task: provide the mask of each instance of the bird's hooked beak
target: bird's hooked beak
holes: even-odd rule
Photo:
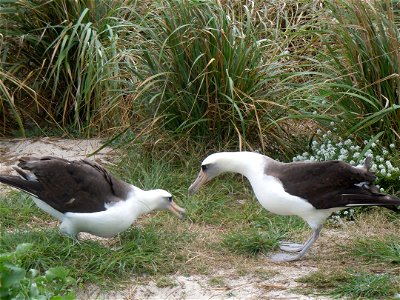
[[[171,201],[169,207],[168,205],[168,210],[172,212],[174,214],[180,219],[183,219],[185,216],[185,209],[179,206],[173,201]]]
[[[201,169],[196,179],[191,185],[189,188],[189,194],[192,195],[196,193],[201,187],[204,184],[209,180],[209,178],[203,170],[204,169]]]

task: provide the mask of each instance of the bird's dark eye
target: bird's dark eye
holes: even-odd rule
[[[207,165],[202,165],[201,167],[203,171],[206,171],[207,169]]]
[[[173,197],[171,196],[172,197],[168,197],[168,201],[171,202],[173,201]]]

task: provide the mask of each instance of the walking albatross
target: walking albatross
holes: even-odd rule
[[[60,227],[61,232],[75,239],[79,232],[87,232],[102,237],[111,237],[127,229],[141,215],[156,209],[163,210],[169,210],[181,218],[185,210],[174,203],[171,193],[164,190],[158,189],[146,191],[118,179],[107,170],[98,164],[87,159],[71,161],[55,157],[48,156],[43,158],[25,157],[20,159],[18,166],[14,168],[20,176],[0,175],[0,182],[29,193],[38,207],[50,214],[61,222]]]
[[[342,161],[308,162],[302,162],[284,163],[276,161],[269,157],[257,153],[247,152],[223,152],[210,155],[202,162],[201,169],[197,178],[189,188],[190,195],[196,193],[203,184],[224,172],[240,173],[248,179],[258,200],[263,207],[273,213],[281,215],[297,215],[307,222],[313,231],[312,236],[303,244],[296,244],[283,241],[280,246],[281,250],[292,253],[279,253],[271,257],[275,261],[291,261],[301,259],[307,252],[318,237],[324,222],[334,211],[354,206],[383,206],[394,209],[396,205],[400,205],[400,199],[380,193],[374,185],[375,175],[369,171],[370,158],[367,158],[363,167],[355,167]]]

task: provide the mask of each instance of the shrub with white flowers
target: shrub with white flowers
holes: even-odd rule
[[[322,134],[319,130],[316,135],[321,138],[313,140],[308,151],[294,157],[292,161],[315,161],[338,160],[345,161],[353,165],[363,165],[366,158],[371,156],[371,171],[375,172],[377,177],[376,184],[380,191],[392,194],[400,192],[400,160],[393,161],[393,154],[396,150],[393,143],[388,148],[381,145],[378,139],[373,138],[367,141],[364,141],[362,146],[356,144],[353,140],[349,139],[345,140],[337,136],[331,131]],[[333,215],[331,220],[339,222],[341,218],[352,219],[354,211],[354,209],[349,209]]]

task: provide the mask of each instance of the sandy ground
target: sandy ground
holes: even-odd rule
[[[216,271],[212,278],[218,277],[221,278],[222,284],[214,284],[208,275],[194,275],[190,276],[176,275],[172,275],[167,278],[171,283],[168,287],[159,287],[153,279],[144,284],[133,281],[125,290],[117,292],[100,293],[97,287],[91,287],[80,295],[79,299],[144,299],[193,300],[220,299],[239,300],[244,299],[248,300],[269,299],[331,299],[327,297],[312,297],[299,294],[292,290],[301,285],[294,280],[318,269],[314,267],[304,266],[281,266],[277,265],[272,267],[267,263],[266,268],[277,273],[271,278],[267,279],[253,275],[237,276],[234,271],[222,270]]]
[[[20,157],[27,156],[55,156],[62,157],[66,159],[81,159],[88,156],[102,146],[101,140],[97,139],[88,139],[84,140],[76,139],[68,139],[68,140],[56,138],[38,138],[34,139],[0,139],[0,174],[8,174],[13,173],[12,165],[15,165]],[[106,147],[89,158],[103,164],[111,163],[112,159],[115,154],[111,148]]]
[[[209,276],[201,275],[185,276],[179,275],[169,276],[173,284],[168,287],[158,287],[154,281],[150,281],[146,284],[140,284],[134,283],[124,291],[101,294],[95,288],[86,292],[80,299],[166,299],[174,300],[179,299],[195,300],[200,299],[230,299],[234,300],[245,299],[327,299],[320,297],[319,298],[300,295],[288,290],[294,288],[298,285],[293,279],[306,275],[310,270],[307,268],[296,268],[296,270],[281,267],[279,275],[269,280],[264,280],[252,275],[242,276],[239,277],[231,274],[226,271],[220,271],[216,274],[222,277],[224,283],[220,285],[211,284]],[[288,278],[290,273],[290,281]]]
[[[184,276],[180,274],[170,275],[166,279],[169,284],[160,286],[153,278],[133,278],[131,283],[123,290],[117,291],[101,292],[98,287],[94,286],[85,287],[83,291],[78,291],[78,299],[189,299],[294,299],[329,299],[325,297],[310,297],[297,294],[292,289],[301,285],[295,280],[318,269],[311,259],[307,261],[282,264],[271,264],[266,257],[260,263],[273,276],[262,277],[254,274],[239,276],[232,270],[216,270],[211,278],[221,278],[221,282],[213,282],[209,276],[203,275]],[[24,139],[0,140],[0,174],[9,174],[14,172],[11,166],[15,164],[21,156],[40,156],[49,155],[58,156],[68,159],[78,159],[86,157],[101,146],[101,141],[96,139],[84,140],[73,139],[67,140],[52,138],[43,138],[39,139]],[[116,154],[111,148],[105,148],[91,158],[102,164],[111,163]],[[4,186],[0,189],[4,191]]]

